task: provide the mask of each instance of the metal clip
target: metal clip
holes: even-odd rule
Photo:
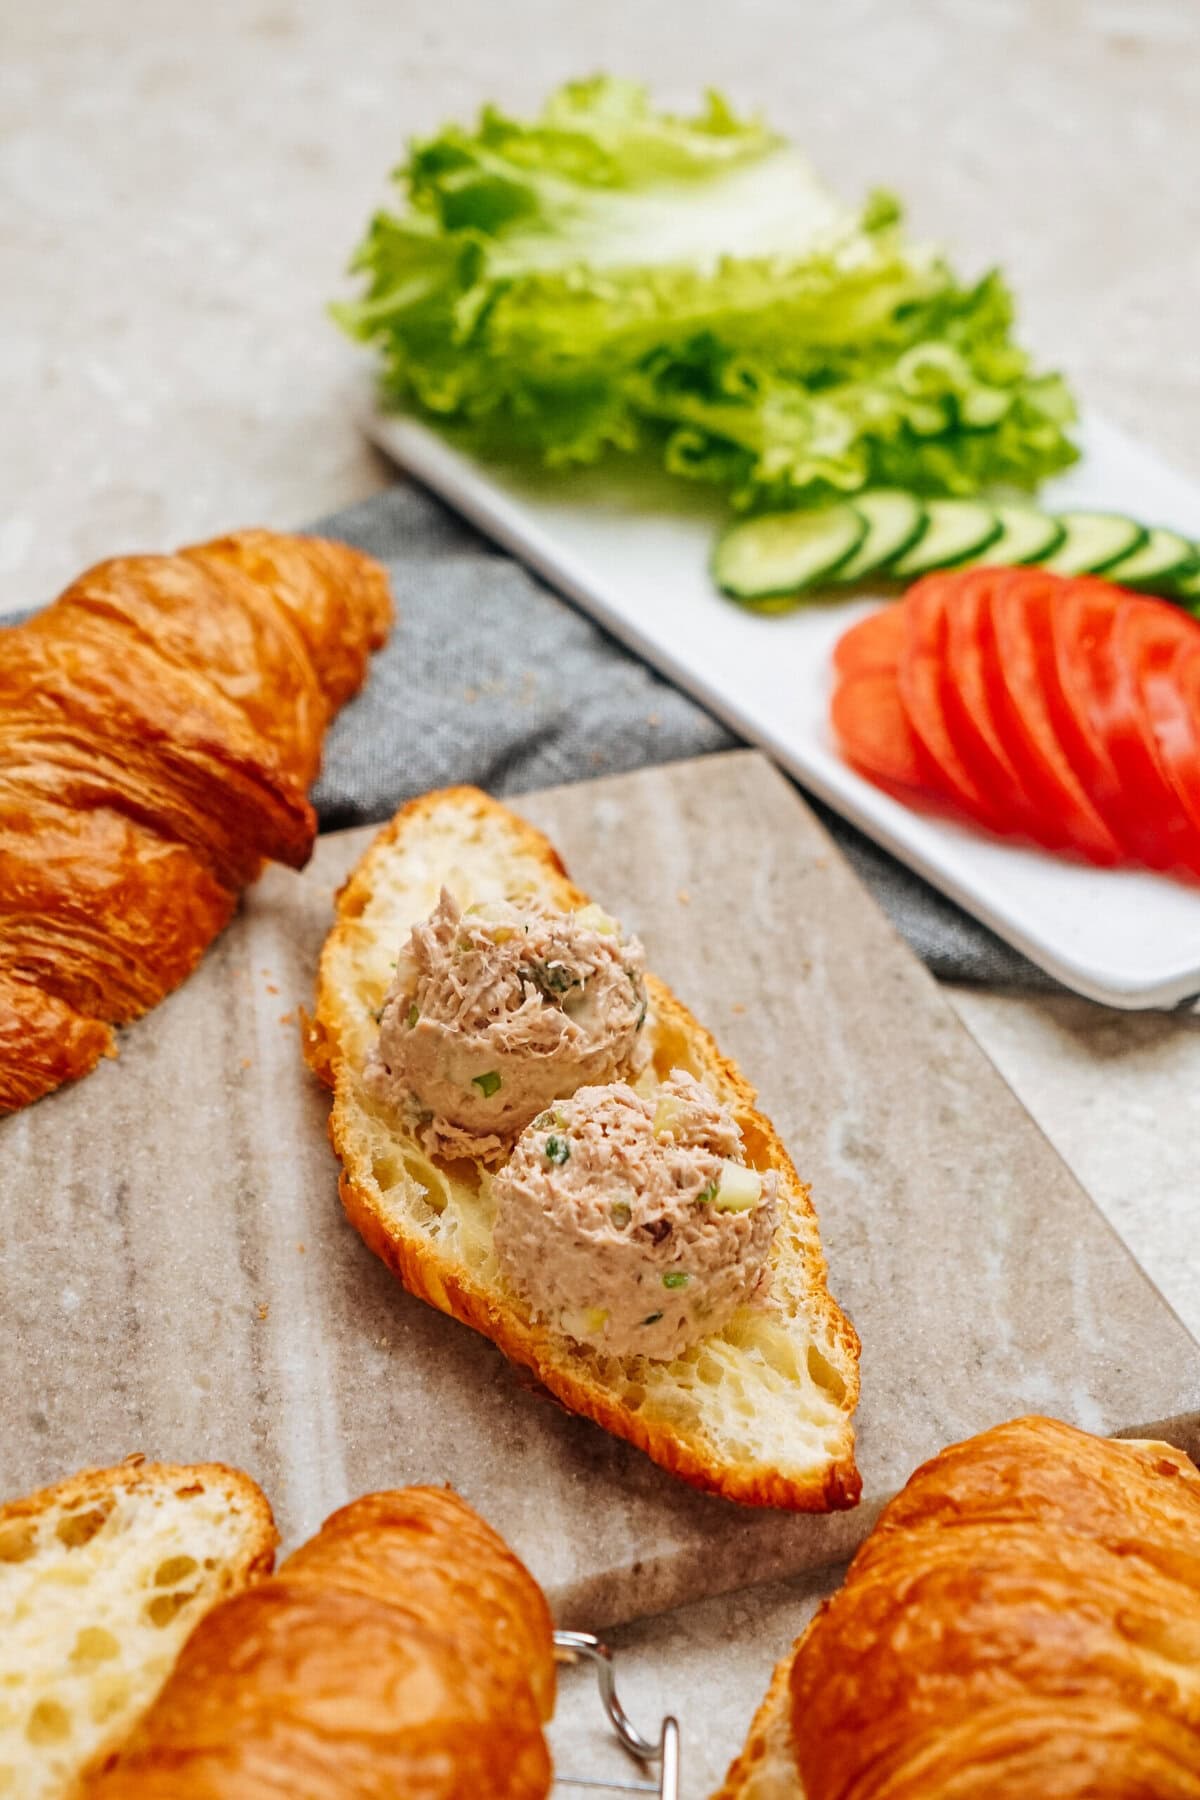
[[[553,1635],[557,1659],[568,1664],[587,1659],[595,1667],[601,1702],[614,1733],[624,1750],[646,1769],[658,1767],[658,1781],[618,1782],[558,1774],[555,1781],[559,1787],[583,1788],[658,1796],[658,1800],[679,1800],[680,1734],[677,1721],[672,1715],[663,1718],[657,1743],[643,1737],[626,1714],[617,1695],[613,1654],[606,1644],[588,1632],[556,1631]]]

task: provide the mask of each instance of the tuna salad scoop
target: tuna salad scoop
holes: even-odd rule
[[[637,1067],[647,1009],[642,946],[596,905],[565,914],[536,903],[487,902],[462,910],[445,888],[430,919],[414,927],[381,1013],[379,1040],[366,1070],[372,1090],[410,1117],[430,1151],[493,1160],[504,1154],[514,1136],[551,1102],[584,1084],[608,1081]]]
[[[581,1342],[618,1357],[641,1355],[668,1360],[721,1327],[737,1307],[765,1291],[769,1275],[766,1263],[777,1219],[776,1173],[747,1168],[739,1127],[726,1107],[691,1075],[676,1069],[649,1100],[624,1083],[581,1088],[534,1120],[491,1185],[496,1207],[494,1241],[503,1275],[538,1318]]]

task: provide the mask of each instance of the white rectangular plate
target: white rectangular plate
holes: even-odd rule
[[[382,449],[749,740],[763,747],[797,779],[1064,984],[1093,999],[1128,1009],[1173,1006],[1200,991],[1200,891],[1166,878],[1131,870],[1095,870],[910,811],[856,775],[839,757],[829,732],[830,658],[836,639],[874,600],[813,606],[776,616],[755,615],[721,597],[707,571],[715,532],[725,513],[719,497],[664,478],[636,476],[621,468],[552,475],[484,464],[415,419],[370,411],[365,427]],[[1089,420],[1082,464],[1046,490],[1046,504],[1112,508],[1200,535],[1200,491],[1110,424]]]

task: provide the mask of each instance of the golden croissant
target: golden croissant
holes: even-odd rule
[[[324,732],[335,710],[362,685],[369,651],[384,642],[392,616],[385,570],[364,554],[334,542],[251,530],[165,556],[115,558],[84,573],[51,607],[24,624],[0,630],[0,1113],[22,1107],[116,1052],[113,1026],[137,1018],[183,980],[233,913],[240,888],[255,878],[266,858],[301,867],[311,850],[316,824],[306,793],[319,765]]]
[[[118,1752],[83,1780],[75,1800],[437,1800],[540,1800],[550,1791],[551,1765],[541,1726],[554,1707],[552,1623],[541,1590],[499,1537],[463,1502],[446,1490],[412,1488],[365,1496],[336,1514],[272,1576],[215,1607],[193,1631],[160,1693]]]
[[[783,1664],[717,1800],[1200,1800],[1200,1474],[1184,1454],[1162,1443],[1106,1441],[1049,1419],[1026,1417],[951,1447],[918,1470],[888,1507],[855,1558],[840,1591],[824,1606]]]

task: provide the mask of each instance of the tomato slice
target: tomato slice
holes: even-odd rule
[[[830,719],[847,761],[870,780],[911,804],[920,804],[935,775],[921,745],[911,727],[900,697],[896,673],[888,670],[870,670],[843,680],[833,696]]]
[[[840,675],[848,676],[898,665],[906,633],[903,604],[895,603],[865,617],[845,632],[836,645],[833,656],[834,665]]]
[[[992,683],[987,661],[995,655],[987,602],[998,571],[986,568],[964,571],[945,592],[947,622],[945,708],[948,725],[979,789],[1006,820],[1011,831],[1053,848],[1061,848],[1069,842],[1060,822],[1044,819],[1024,785],[999,730],[993,708]]]
[[[1200,651],[1194,643],[1181,641],[1165,666],[1158,658],[1143,663],[1141,680],[1147,711],[1163,766],[1193,824],[1200,830]]]
[[[1200,826],[1200,650],[1191,644],[1181,645],[1171,665],[1170,677],[1178,697],[1172,712],[1172,727],[1164,730],[1156,711],[1154,691],[1148,691],[1147,698],[1156,737],[1172,780],[1195,822]]]
[[[954,583],[944,578],[923,580],[907,593],[904,603],[907,631],[898,669],[899,693],[913,730],[935,768],[939,792],[970,817],[994,830],[1004,830],[1005,816],[982,789],[959,748],[947,716],[947,592],[954,592]]]
[[[1053,610],[1067,580],[1041,571],[1015,569],[998,573],[988,596],[988,613],[994,638],[994,656],[988,656],[993,712],[1003,742],[1048,831],[1062,830],[1065,843],[1090,861],[1109,867],[1127,859],[1126,847],[1115,836],[1082,783],[1057,731],[1063,710],[1057,703],[1053,624]]]
[[[1143,661],[1172,652],[1190,623],[1162,602],[1139,599],[1098,580],[1078,579],[1060,603],[1056,660],[1069,712],[1077,767],[1098,808],[1135,859],[1157,870],[1200,869],[1200,844],[1161,761],[1140,681]]]
[[[1163,866],[1179,866],[1200,874],[1200,627],[1159,602],[1138,600],[1122,609],[1114,634],[1114,649],[1128,658],[1136,694],[1137,723],[1149,746],[1157,771],[1168,788],[1164,840],[1168,855],[1176,858]]]
[[[1065,581],[1056,594],[1051,611],[1055,679],[1049,690],[1053,723],[1084,788],[1118,840],[1127,845],[1131,855],[1136,854],[1137,823],[1127,824],[1129,804],[1106,740],[1098,725],[1093,700],[1091,666],[1104,654],[1121,595],[1109,585],[1084,579]]]

